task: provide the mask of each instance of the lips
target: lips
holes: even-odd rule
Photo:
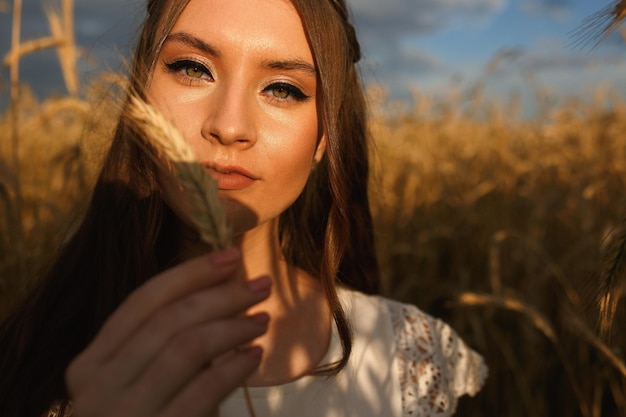
[[[211,164],[205,164],[207,171],[218,183],[218,188],[221,190],[242,190],[251,186],[258,180],[258,178],[243,168],[236,166],[222,166]]]

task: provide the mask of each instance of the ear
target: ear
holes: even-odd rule
[[[319,163],[324,155],[326,147],[326,134],[324,133],[321,137],[318,143],[314,156],[314,161],[316,164]]]

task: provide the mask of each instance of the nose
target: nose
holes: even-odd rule
[[[254,119],[254,101],[252,97],[246,93],[245,89],[223,85],[214,91],[210,98],[209,108],[204,122],[202,128],[202,136],[209,141],[214,141],[224,145],[237,145],[244,148],[253,146],[256,141],[256,135]]]

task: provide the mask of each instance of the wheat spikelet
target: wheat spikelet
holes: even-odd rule
[[[597,296],[597,302],[599,310],[599,319],[600,333],[603,339],[610,340],[611,336],[611,331],[614,323],[618,305],[626,290],[626,218],[624,218],[618,227],[607,239],[604,255],[604,264],[599,276],[599,290]]]
[[[591,43],[596,47],[620,26],[626,18],[626,0],[616,0],[614,3],[609,5],[597,12],[585,18],[581,24],[572,32],[573,38],[572,46],[585,47]]]
[[[197,161],[193,150],[177,129],[161,115],[158,111],[138,97],[133,95],[130,99],[128,106],[125,110],[124,115],[131,123],[133,127],[143,134],[142,138],[153,152],[148,152],[152,157],[156,158],[158,163],[166,162],[175,172],[180,185],[190,200],[193,211],[191,219],[200,235],[201,240],[219,251],[230,246],[231,232],[225,221],[225,211],[218,197],[218,190],[216,182]]]

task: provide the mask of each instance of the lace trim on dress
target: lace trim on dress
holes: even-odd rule
[[[474,396],[483,385],[487,375],[487,369],[481,356],[469,348],[457,334],[446,324],[422,312],[414,306],[391,301],[389,306],[397,347],[402,399],[403,417],[450,417],[455,411],[458,397],[467,394]]]
[[[69,417],[72,415],[71,404],[66,408],[65,413],[61,414],[61,406],[60,402],[55,402],[50,408],[47,413],[42,416],[43,417]]]

